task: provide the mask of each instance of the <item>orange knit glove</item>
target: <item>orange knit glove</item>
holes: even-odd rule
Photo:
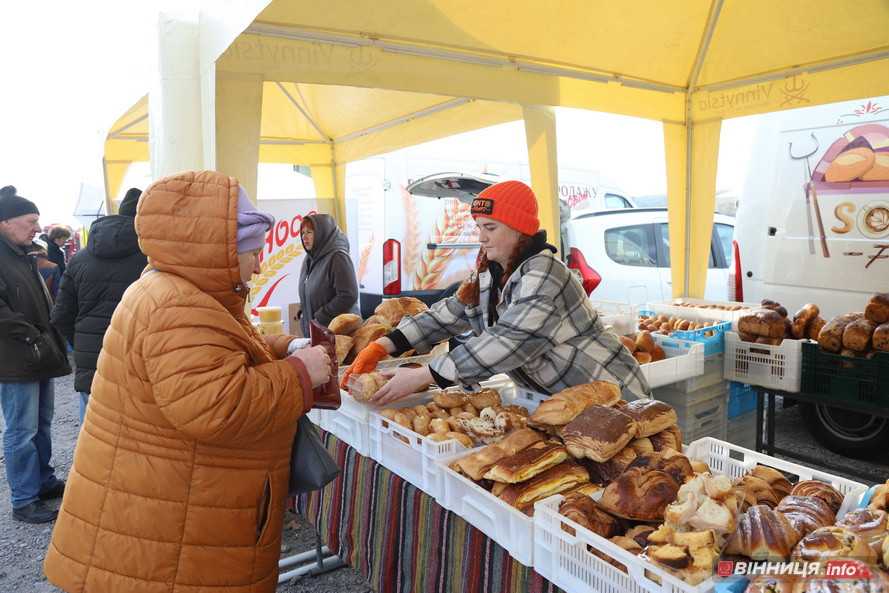
[[[384,347],[376,342],[372,342],[362,350],[358,354],[353,362],[346,370],[339,386],[343,389],[347,389],[348,381],[352,374],[362,374],[370,372],[376,369],[378,362],[387,357],[388,353]]]

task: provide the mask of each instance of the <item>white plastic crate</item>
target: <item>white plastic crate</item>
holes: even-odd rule
[[[308,418],[318,429],[323,430],[327,430],[325,424],[325,420],[328,410],[316,408],[311,410],[307,414]]]
[[[653,338],[664,350],[667,355],[666,359],[656,362],[645,364],[640,367],[651,388],[663,386],[703,375],[705,367],[704,345],[657,334],[652,334]]]
[[[533,569],[562,589],[576,593],[710,593],[715,587],[712,579],[695,586],[688,585],[661,566],[635,556],[558,513],[563,498],[560,494],[535,503]],[[684,449],[689,459],[704,461],[714,472],[726,474],[733,478],[739,478],[758,464],[775,468],[798,480],[818,479],[830,483],[846,497],[838,517],[853,508],[866,489],[865,485],[765,455],[712,438],[706,438],[694,442]],[[625,566],[625,572],[595,555],[588,546],[598,553]],[[575,536],[563,530],[563,525],[574,530]]]
[[[654,390],[653,397],[671,405],[676,411],[679,425],[683,434],[683,440],[687,442],[708,436],[719,438],[725,437],[727,430],[727,411],[728,385],[725,381],[703,389],[688,393],[667,389]]]
[[[441,458],[464,455],[467,449],[456,440],[436,442],[396,423],[371,410],[368,416],[368,430],[370,449],[370,456],[390,470],[437,499],[442,495],[444,477],[435,462]],[[512,383],[504,384],[502,380],[482,382],[483,387],[497,389],[504,405],[520,405],[531,411],[536,408],[537,402],[524,399],[521,392],[517,391]],[[391,407],[412,407],[419,402],[414,401],[410,403],[399,402]],[[431,397],[427,396],[424,401],[430,401]]]
[[[654,311],[658,314],[665,314],[692,320],[701,320],[706,319],[736,322],[742,316],[750,314],[751,310],[760,308],[760,304],[719,301],[710,301],[702,299],[686,298],[681,298],[665,302],[647,304],[642,308]],[[699,307],[688,307],[679,305],[679,303],[708,304],[731,306],[740,305],[746,308],[735,311],[729,311],[718,309],[711,309]],[[693,311],[698,313],[688,313]]]
[[[361,455],[367,456],[369,452],[368,407],[358,402],[345,391],[341,391],[341,407],[336,410],[326,410],[323,415],[324,429],[351,446]]]
[[[438,502],[447,509],[457,514],[506,550],[514,560],[528,567],[533,566],[534,534],[534,523],[533,519],[497,498],[467,478],[452,470],[448,464],[470,452],[466,451],[462,454],[439,460],[435,469],[444,475],[443,488],[443,495]]]
[[[803,340],[785,339],[779,346],[773,346],[742,341],[737,333],[727,332],[725,336],[725,354],[724,377],[729,380],[791,392],[799,392],[801,379],[802,347]]]

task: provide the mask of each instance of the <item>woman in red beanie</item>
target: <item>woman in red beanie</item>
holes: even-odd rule
[[[530,187],[520,181],[506,181],[488,187],[473,200],[471,213],[479,227],[481,247],[475,273],[459,288],[455,296],[444,299],[425,312],[404,319],[396,330],[368,346],[357,356],[342,383],[348,380],[348,374],[370,372],[386,355],[398,355],[412,348],[419,353],[428,352],[436,343],[471,330],[474,336],[446,355],[432,360],[429,365],[413,369],[398,369],[390,381],[374,396],[377,403],[385,404],[422,390],[434,382],[441,387],[475,384],[503,372],[521,386],[532,391],[551,394],[572,386],[600,380],[618,383],[629,398],[649,395],[649,387],[635,358],[622,345],[617,336],[604,328],[578,279],[555,254],[556,248],[546,243],[546,232],[539,228],[537,199]]]

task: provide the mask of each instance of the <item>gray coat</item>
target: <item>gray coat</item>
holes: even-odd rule
[[[358,290],[356,274],[349,253],[348,237],[337,227],[335,220],[328,214],[314,214],[307,217],[312,221],[315,231],[314,244],[312,250],[306,250],[306,256],[301,269],[299,281],[299,294],[302,311],[300,325],[304,336],[309,336],[309,322],[314,319],[326,327],[335,316],[345,313],[358,313]]]

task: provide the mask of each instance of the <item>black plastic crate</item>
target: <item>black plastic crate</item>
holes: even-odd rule
[[[823,351],[816,343],[803,343],[801,391],[822,400],[826,403],[849,403],[860,407],[889,408],[889,353],[878,352],[871,358],[852,358]]]

